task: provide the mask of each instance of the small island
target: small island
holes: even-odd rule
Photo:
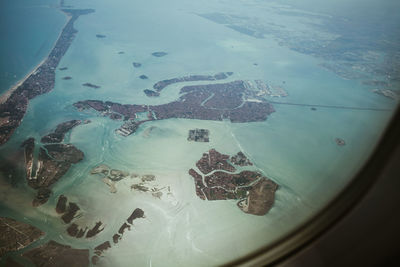
[[[146,96],[151,97],[156,97],[160,96],[160,93],[152,90],[146,89],[143,91],[146,95]]]
[[[100,34],[96,34],[96,37],[99,38],[105,38],[106,36],[107,35]]]
[[[209,142],[209,130],[205,129],[195,129],[193,130],[189,130],[189,134],[187,139],[188,141],[203,142]]]
[[[73,78],[70,76],[66,76],[61,78],[64,80],[70,80]]]
[[[60,67],[59,70],[63,71],[68,69],[68,67]]]
[[[144,75],[140,75],[139,78],[144,80],[149,78],[147,77],[149,76]]]
[[[162,52],[153,52],[152,55],[156,57],[162,57],[167,55],[169,53],[164,52],[160,51]]]
[[[138,68],[142,66],[142,64],[137,62],[134,62],[132,63],[134,68]]]
[[[340,138],[335,138],[335,141],[338,146],[342,146],[346,145],[346,144],[345,140],[344,140]]]
[[[96,89],[100,88],[100,86],[90,83],[87,82],[87,83],[82,84],[82,86],[85,86],[91,88]]]

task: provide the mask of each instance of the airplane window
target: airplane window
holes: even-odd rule
[[[400,97],[400,22],[400,1],[358,0],[345,1],[289,0],[223,0],[213,1],[155,0],[141,1],[113,0],[16,0],[0,2],[0,192],[0,264],[22,266],[215,266],[232,262],[277,241],[318,213],[348,185],[370,157],[394,113]]]

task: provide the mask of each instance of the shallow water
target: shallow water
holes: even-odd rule
[[[211,266],[232,260],[277,239],[314,214],[344,187],[368,157],[390,117],[392,112],[320,108],[315,111],[303,106],[273,105],[276,111],[264,122],[240,123],[177,119],[143,123],[135,134],[124,138],[113,131],[123,123],[102,117],[91,111],[79,112],[71,106],[76,101],[90,99],[108,100],[125,104],[159,104],[171,102],[179,97],[179,90],[183,85],[206,83],[202,82],[175,84],[164,89],[159,98],[149,98],[142,92],[160,80],[194,74],[212,74],[228,71],[235,72],[227,81],[261,79],[273,84],[283,84],[290,96],[271,100],[280,102],[357,107],[394,108],[394,102],[372,93],[370,89],[353,80],[346,80],[318,66],[321,60],[295,52],[277,43],[273,36],[257,39],[237,32],[196,15],[203,12],[227,12],[242,9],[246,16],[258,11],[240,1],[232,1],[226,11],[224,2],[204,1],[197,3],[178,1],[123,1],[88,0],[84,1],[64,1],[76,8],[95,8],[96,12],[79,18],[75,24],[78,34],[58,67],[69,67],[56,73],[56,85],[53,91],[32,100],[22,123],[9,142],[0,149],[3,155],[15,150],[28,136],[38,140],[61,122],[71,119],[90,119],[92,123],[74,128],[64,141],[73,144],[85,153],[85,159],[71,168],[65,176],[52,187],[53,194],[47,204],[35,209],[30,206],[35,193],[21,181],[14,189],[2,180],[1,214],[30,222],[48,233],[38,244],[53,240],[81,248],[93,248],[104,241],[109,240],[135,208],[143,209],[147,218],[135,220],[132,230],[125,233],[121,241],[103,254],[99,266]],[[202,201],[195,194],[193,179],[187,172],[205,152],[212,148],[230,156],[242,150],[254,164],[253,170],[258,170],[280,185],[274,206],[266,216],[255,216],[246,214],[236,207],[236,201]],[[118,192],[112,195],[99,176],[90,175],[90,170],[99,163],[132,173],[156,175],[155,187],[170,187],[171,195],[164,194],[160,199],[130,189],[136,178],[126,178],[116,184]],[[83,216],[75,221],[80,225],[91,225],[100,220],[107,226],[101,234],[90,240],[70,238],[65,231],[66,227],[56,215],[54,207],[60,193],[81,206]],[[54,33],[28,30],[48,38],[56,37],[65,20],[60,11],[51,7],[50,12],[54,18],[44,18],[54,22]],[[210,130],[210,143],[186,142],[188,129],[205,128]],[[19,70],[22,76],[49,52],[46,48]],[[338,147],[334,141],[337,136],[346,140],[346,146]],[[81,86],[86,81],[100,86],[99,90]],[[166,51],[168,55],[158,58],[150,54],[156,51]],[[133,68],[132,62],[142,62],[141,68]],[[138,77],[144,73],[150,78],[144,81]],[[95,34],[104,34],[107,38],[97,39]],[[72,80],[61,80],[65,76],[71,76]]]

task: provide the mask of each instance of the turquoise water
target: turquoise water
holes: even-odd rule
[[[96,13],[79,17],[74,26],[80,31],[59,65],[69,70],[56,72],[56,85],[53,91],[32,100],[22,123],[9,142],[0,148],[0,154],[12,153],[21,142],[30,136],[38,140],[61,122],[71,119],[90,119],[92,123],[75,127],[65,141],[73,144],[85,153],[85,159],[71,168],[66,175],[52,188],[53,194],[48,203],[34,210],[30,205],[35,193],[22,182],[13,188],[1,179],[0,194],[1,214],[28,221],[48,233],[39,243],[44,243],[51,239],[80,248],[92,248],[111,238],[134,209],[138,207],[145,211],[146,219],[136,221],[132,230],[124,234],[123,239],[104,254],[99,266],[204,266],[217,265],[235,258],[276,240],[320,209],[344,187],[368,157],[390,117],[391,112],[384,112],[320,108],[312,112],[309,107],[275,105],[276,111],[264,122],[233,124],[226,121],[222,122],[174,119],[144,123],[135,134],[125,138],[113,133],[122,123],[98,116],[93,112],[79,112],[72,107],[73,102],[88,99],[108,100],[128,104],[156,104],[167,103],[178,98],[181,84],[170,86],[163,90],[160,98],[148,98],[142,91],[160,80],[192,74],[213,74],[224,71],[235,72],[227,81],[261,79],[274,84],[285,84],[289,97],[272,100],[310,104],[394,108],[394,102],[371,92],[371,88],[361,86],[359,81],[345,80],[317,65],[322,61],[278,45],[274,38],[256,39],[201,18],[197,13],[242,10],[248,17],[257,11],[239,1],[225,2],[204,1],[197,3],[186,1],[123,1],[88,0],[65,2],[77,8],[95,8]],[[253,161],[254,167],[279,184],[275,205],[267,215],[259,217],[242,213],[232,201],[202,201],[195,195],[193,179],[187,173],[204,152],[212,148],[226,154],[234,154],[241,150]],[[129,186],[137,180],[128,178],[116,183],[118,193],[112,194],[100,178],[89,174],[91,168],[102,163],[123,170],[140,174],[155,174],[157,187],[170,186],[172,195],[157,199],[148,194],[131,191]],[[54,207],[59,194],[67,195],[70,200],[78,203],[84,215],[75,221],[80,225],[92,225],[100,219],[107,227],[101,234],[91,240],[78,240],[68,236],[62,223],[55,213]],[[65,21],[65,17],[57,9],[48,7],[34,7],[31,12],[39,17],[45,12],[52,14],[42,20],[52,22],[53,31],[45,33],[40,28],[27,30],[39,44],[44,41],[47,46],[35,57],[37,46],[28,46],[26,67],[21,65],[21,77],[46,55]],[[188,129],[205,128],[210,129],[210,143],[195,143],[186,141]],[[334,140],[337,136],[346,140],[346,146],[338,147]],[[165,51],[169,55],[159,58],[150,55],[156,51]],[[99,89],[82,87],[85,82],[101,85]],[[132,62],[142,62],[142,68],[132,68]],[[148,75],[148,81],[137,78],[143,74]],[[107,38],[97,39],[95,34],[104,34]],[[72,80],[61,80],[65,76],[71,76]]]
[[[22,78],[47,56],[58,36],[66,20],[66,16],[60,12],[55,12],[54,6],[58,5],[58,1],[52,0],[41,0],[37,1],[23,0],[14,0],[12,1],[1,1],[0,6],[0,36],[2,36],[0,44],[0,95],[4,92],[11,86]]]

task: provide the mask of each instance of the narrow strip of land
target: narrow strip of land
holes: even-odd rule
[[[287,102],[283,102],[269,101],[269,103],[281,105],[291,105],[296,106],[315,107],[325,108],[340,109],[359,110],[381,111],[393,111],[393,109],[383,108],[363,107],[356,107],[342,106],[330,105],[310,104],[295,103]]]

